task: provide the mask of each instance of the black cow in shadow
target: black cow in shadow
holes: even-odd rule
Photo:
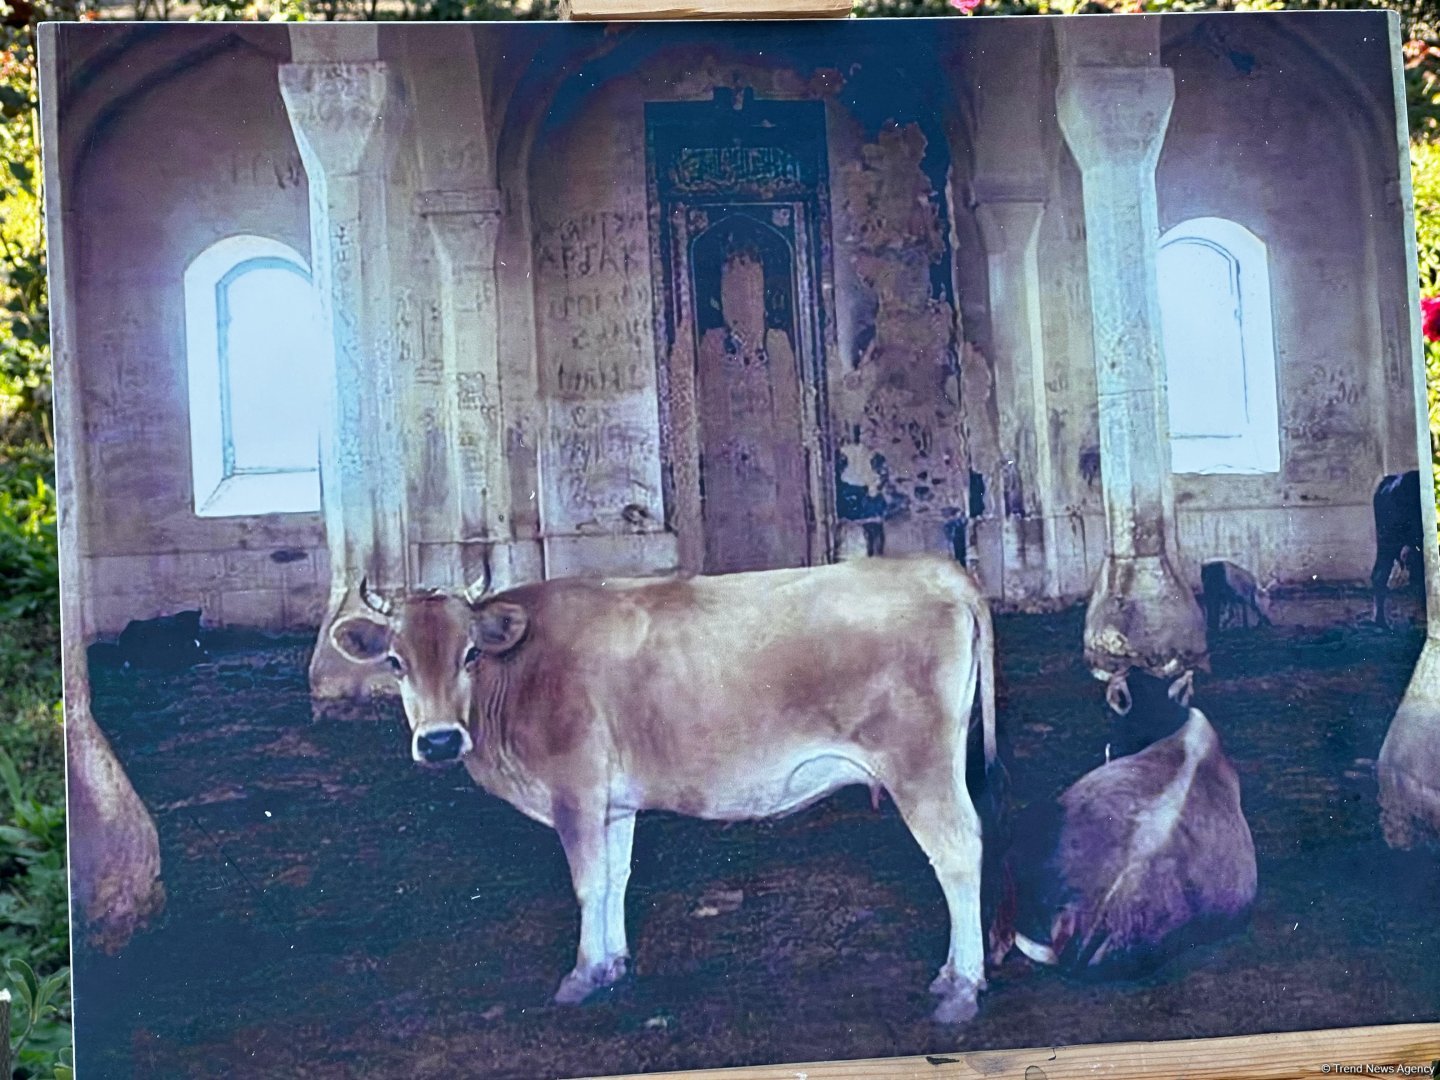
[[[1376,539],[1376,556],[1371,576],[1374,621],[1377,626],[1387,627],[1386,602],[1390,578],[1398,562],[1407,572],[1411,586],[1424,595],[1424,568],[1423,545],[1425,541],[1421,510],[1420,479],[1418,469],[1385,476],[1376,488],[1372,501]]]

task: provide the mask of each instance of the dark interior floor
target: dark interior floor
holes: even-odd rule
[[[791,819],[727,826],[661,815],[641,816],[628,910],[636,979],[579,1011],[548,1005],[548,996],[572,962],[579,919],[557,837],[474,787],[462,771],[425,771],[411,764],[398,702],[370,702],[313,714],[305,680],[306,642],[237,643],[180,675],[94,668],[94,711],[159,824],[169,905],[161,921],[116,959],[76,956],[78,1066],[83,1077],[551,1077],[1122,1040],[1155,1040],[1440,1019],[1435,902],[1440,879],[1434,855],[1392,853],[1379,839],[1373,762],[1423,641],[1418,627],[1387,633],[1357,625],[1342,601],[1294,599],[1278,627],[1225,633],[1212,643],[1214,673],[1198,681],[1198,697],[1238,768],[1259,859],[1259,905],[1246,932],[1178,961],[1143,983],[1083,985],[1012,959],[982,999],[980,1019],[958,1031],[932,1026],[926,987],[944,953],[946,909],[930,869],[888,801],[873,810],[867,790],[851,789]],[[1103,748],[1102,690],[1080,662],[1081,612],[999,618],[1002,721],[1013,742],[1012,780],[1019,800],[1048,796],[1074,781]]]

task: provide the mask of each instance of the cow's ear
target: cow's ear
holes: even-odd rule
[[[486,654],[496,656],[504,654],[520,643],[528,627],[528,615],[523,607],[509,602],[496,602],[485,605],[475,614],[476,645]]]
[[[1125,673],[1111,677],[1108,683],[1106,691],[1106,701],[1111,710],[1121,716],[1126,716],[1133,705],[1133,700]]]
[[[366,615],[352,615],[338,621],[332,626],[330,634],[333,645],[346,659],[354,663],[367,663],[375,661],[384,656],[389,649],[390,631],[388,625]]]

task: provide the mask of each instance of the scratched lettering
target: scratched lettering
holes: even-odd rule
[[[401,289],[397,300],[394,321],[394,331],[399,365],[402,370],[412,368],[415,363],[414,329],[415,324],[413,294],[409,289]]]
[[[554,495],[562,516],[572,524],[616,514],[629,502],[650,506],[656,496],[658,471],[658,445],[653,427],[625,414],[624,409],[586,405],[576,405],[553,412],[551,426],[546,439],[549,465],[554,482]]]
[[[537,230],[534,242],[536,268],[543,275],[557,275],[568,282],[610,275],[628,277],[643,270],[647,261],[648,245],[648,223],[644,211],[601,211],[543,224]]]
[[[591,291],[577,294],[571,293],[551,297],[547,305],[547,315],[553,320],[566,323],[591,319],[598,316],[623,316],[632,312],[648,309],[650,302],[650,291],[647,284],[626,282],[615,289]]]
[[[235,151],[229,161],[229,173],[231,182],[236,185],[275,186],[282,190],[292,189],[305,184],[306,176],[302,163],[298,156],[278,157],[264,152],[245,155]]]
[[[644,369],[638,361],[625,364],[618,361],[608,363],[573,365],[560,364],[556,374],[556,390],[561,397],[576,397],[581,398],[622,394],[647,390],[649,384]]]

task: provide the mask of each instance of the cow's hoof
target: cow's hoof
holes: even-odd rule
[[[564,977],[553,998],[555,1003],[561,1005],[578,1005],[587,999],[597,990],[616,983],[625,976],[627,968],[625,957],[620,956],[598,965],[585,968],[577,967]]]
[[[947,966],[940,971],[929,987],[929,992],[934,995],[944,997],[950,996],[958,991],[962,992],[969,991],[977,994],[987,986],[984,977],[976,983],[959,975],[951,968]]]
[[[984,981],[977,983],[959,976],[949,971],[943,970],[930,986],[930,991],[941,999],[932,1016],[935,1022],[943,1024],[962,1024],[974,1019],[978,1012],[978,997]]]
[[[934,1022],[947,1025],[954,1025],[968,1023],[978,1015],[978,1002],[975,997],[958,994],[943,999],[932,1015]]]

